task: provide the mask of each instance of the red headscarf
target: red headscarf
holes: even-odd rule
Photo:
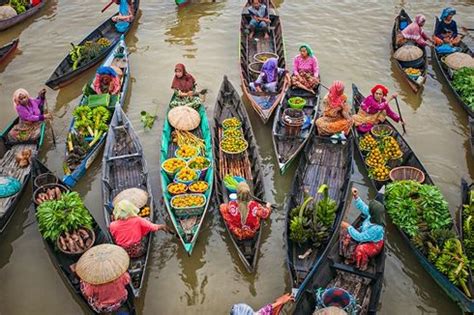
[[[188,92],[192,90],[193,90],[195,84],[195,80],[193,76],[191,74],[187,73],[185,66],[182,64],[177,64],[175,67],[175,72],[177,68],[178,69],[182,71],[183,75],[180,79],[175,74],[171,87],[173,89],[179,90],[182,92]]]
[[[344,83],[341,81],[339,81],[335,80],[329,89],[329,96],[330,105],[333,107],[338,107],[342,105],[346,100],[346,96],[344,94]]]
[[[374,95],[377,90],[380,89],[381,89],[384,96],[387,96],[389,91],[388,92],[388,88],[383,85],[379,84],[375,85],[371,90],[371,94]]]

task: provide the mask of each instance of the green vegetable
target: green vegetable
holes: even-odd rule
[[[141,111],[141,117],[140,119],[143,124],[144,128],[147,129],[147,128],[150,129],[152,128],[157,117],[157,115],[152,115],[145,111]]]
[[[463,206],[463,243],[465,251],[468,257],[471,269],[474,269],[474,192],[472,189],[469,193],[469,204]]]
[[[10,0],[9,3],[9,4],[17,13],[18,14],[24,13],[26,10],[26,6],[28,5],[29,1],[25,0]]]
[[[45,201],[38,206],[37,213],[38,223],[39,229],[44,238],[54,243],[62,233],[77,229],[83,227],[92,228],[93,218],[85,207],[82,200],[77,192],[66,192],[61,195],[61,198],[57,200]]]
[[[454,88],[461,98],[470,108],[474,110],[474,68],[464,67],[454,72],[453,79],[452,83]]]
[[[309,202],[313,201],[313,197],[307,197],[304,201],[302,205],[292,210],[292,212],[297,211],[299,214],[293,217],[290,222],[290,239],[295,242],[300,244],[304,243],[311,237],[311,233],[307,228],[309,221],[304,215],[304,212]]]
[[[224,178],[224,182],[226,187],[233,190],[236,190],[237,188],[238,183],[232,175],[226,175]]]

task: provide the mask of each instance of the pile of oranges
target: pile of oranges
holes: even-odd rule
[[[390,136],[386,137],[384,137],[382,141],[383,150],[386,155],[389,159],[397,159],[402,158],[403,154],[397,141],[394,137]]]
[[[175,152],[176,156],[185,159],[189,159],[197,155],[198,154],[198,150],[194,147],[187,145],[183,145]]]
[[[176,179],[180,181],[186,182],[195,180],[197,177],[197,172],[189,168],[182,168],[176,175]]]
[[[207,182],[203,181],[198,181],[189,185],[189,188],[188,186],[189,191],[197,193],[202,193],[206,191],[209,187],[209,185]]]
[[[363,151],[370,151],[374,149],[378,146],[378,142],[375,139],[371,134],[367,133],[368,134],[365,134],[359,143],[359,148]]]
[[[172,183],[168,185],[168,192],[173,195],[182,194],[186,192],[187,191],[187,187],[185,184],[181,183]]]
[[[175,208],[185,208],[198,207],[203,206],[205,202],[205,198],[203,195],[199,194],[186,194],[184,195],[179,195],[175,197],[171,200],[171,206]]]
[[[139,212],[139,216],[144,217],[148,217],[150,214],[150,209],[149,207],[145,207]]]
[[[174,173],[183,168],[184,166],[185,168],[186,163],[184,160],[176,158],[170,158],[163,163],[163,166],[164,170],[170,173]]]

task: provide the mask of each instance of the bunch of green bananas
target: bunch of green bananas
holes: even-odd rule
[[[82,54],[84,47],[80,45],[77,45],[77,46],[72,43],[71,42],[72,47],[71,51],[69,53],[70,58],[73,63],[72,69],[75,70],[76,70],[79,64],[82,59]]]

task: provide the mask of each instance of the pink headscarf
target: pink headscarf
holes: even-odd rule
[[[20,88],[21,89],[17,89],[13,94],[12,101],[15,109],[19,104],[19,97],[22,95],[26,96],[29,100],[30,98],[30,96],[27,90]]]
[[[339,107],[346,101],[346,97],[344,94],[344,83],[341,81],[335,80],[329,89],[329,93],[328,97],[330,102],[331,107]]]
[[[425,23],[426,19],[424,15],[420,14],[419,14],[415,16],[415,22],[419,25],[421,25],[424,21]]]

